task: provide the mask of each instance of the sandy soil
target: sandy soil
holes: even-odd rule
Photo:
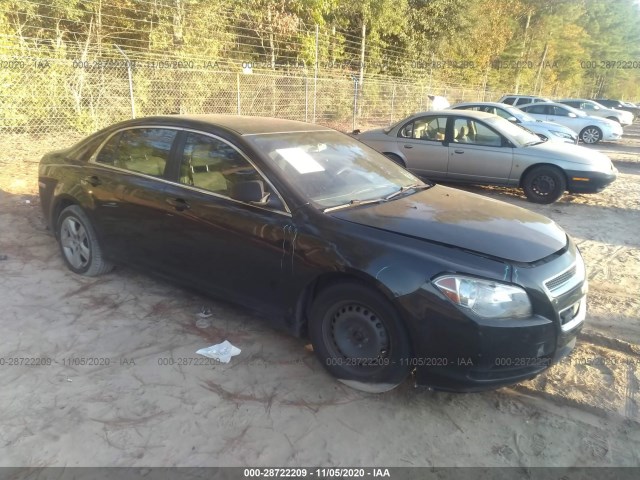
[[[616,183],[598,195],[568,196],[552,206],[528,204],[517,190],[475,187],[470,190],[538,211],[556,220],[577,240],[586,259],[590,283],[588,320],[576,350],[570,357],[532,381],[498,391],[463,395],[415,390],[410,381],[390,393],[375,395],[353,391],[328,377],[303,341],[280,334],[239,308],[207,299],[122,267],[100,279],[75,276],[64,267],[54,240],[44,228],[36,194],[36,163],[43,152],[73,143],[73,137],[3,138],[0,142],[0,360],[0,466],[211,466],[215,465],[552,466],[636,466],[640,464],[640,158],[640,125],[627,128],[624,143],[599,145],[614,161],[622,174]],[[229,365],[207,364],[194,351],[226,339],[243,350]],[[206,305],[214,315],[199,329],[197,314]]]

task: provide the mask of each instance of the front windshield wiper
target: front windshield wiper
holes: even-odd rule
[[[365,200],[356,200],[358,199],[351,200],[347,203],[331,207],[325,208],[322,213],[325,213],[341,209],[358,206],[375,203],[379,203],[385,201],[385,198],[375,198],[377,199]]]
[[[365,205],[369,204],[385,202],[409,190],[414,190],[431,188],[435,185],[433,184],[420,183],[422,184],[415,184],[404,186],[399,188],[401,189],[387,196],[373,199],[365,200],[361,200],[353,199],[346,203],[331,207],[323,209],[323,213],[325,213],[341,209]]]
[[[414,190],[431,188],[434,184],[426,184],[422,183],[420,184],[414,184],[406,186],[402,186],[399,190],[385,197],[385,200],[389,200],[409,190]]]

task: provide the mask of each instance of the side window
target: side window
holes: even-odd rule
[[[552,107],[553,113],[551,114],[558,116],[568,116],[568,110],[565,109],[561,107],[555,106]]]
[[[530,97],[519,97],[516,103],[514,104],[519,105],[521,105],[529,103],[535,103],[533,99]]]
[[[414,121],[413,137],[411,138],[432,141],[445,141],[447,117],[423,117]]]
[[[96,158],[96,162],[109,165],[128,170],[154,176],[163,176],[169,157],[172,145],[177,134],[177,130],[156,128],[136,128],[122,131],[110,139],[103,147]]]
[[[447,117],[423,117],[418,119],[417,119],[401,128],[398,135],[399,137],[406,138],[418,139],[436,141],[444,141],[445,137]]]
[[[234,188],[238,183],[255,180],[262,182],[264,189],[268,191],[268,187],[264,183],[260,174],[244,157],[228,144],[218,139],[205,135],[190,132],[187,137],[182,157],[180,172],[180,183],[190,185],[232,198]]]
[[[117,151],[121,135],[121,133],[117,133],[103,146],[96,158],[96,162],[113,166],[115,165],[115,161],[117,157]]]
[[[503,118],[508,119],[512,117],[514,115],[512,115],[507,111],[499,108],[495,108],[494,111],[493,111],[489,113],[493,113]]]
[[[514,98],[512,97],[507,97],[503,99],[501,103],[510,104],[508,105],[513,105],[514,103]]]
[[[454,142],[486,146],[502,146],[502,137],[497,133],[482,123],[466,118],[457,118],[454,123],[454,129],[453,133],[454,137]]]
[[[533,106],[527,108],[526,110],[528,113],[535,114],[539,114],[543,115],[548,114],[547,106],[545,105],[537,104],[539,105],[531,105]]]

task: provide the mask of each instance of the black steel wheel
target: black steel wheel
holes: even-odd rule
[[[338,379],[355,382],[360,382],[365,385],[377,384],[382,386],[378,391],[388,390],[400,384],[409,373],[409,363],[410,347],[408,337],[402,321],[392,305],[379,293],[363,285],[353,282],[341,282],[322,291],[315,300],[311,308],[309,331],[315,353],[325,368]],[[363,388],[370,392],[376,389]]]
[[[559,169],[555,167],[545,165],[534,168],[527,173],[522,184],[524,192],[530,202],[545,204],[553,203],[561,197],[566,189],[566,180],[563,172]]]
[[[57,230],[60,248],[63,258],[68,268],[75,273],[87,276],[96,276],[108,272],[113,268],[112,264],[104,259],[93,228],[85,213],[75,204],[64,209],[58,218]]]

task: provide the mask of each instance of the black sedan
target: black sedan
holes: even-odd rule
[[[364,144],[334,130],[306,123],[269,118],[206,115],[141,118],[111,126],[67,149],[49,153],[42,158],[39,171],[40,196],[45,218],[58,239],[65,264],[75,273],[90,276],[106,273],[117,263],[139,267],[179,283],[249,307],[296,336],[309,337],[319,360],[334,376],[361,389],[384,390],[399,384],[413,371],[417,383],[440,389],[468,391],[499,387],[533,377],[571,350],[586,315],[586,281],[583,261],[573,241],[552,220],[529,211],[480,196],[424,182]]]

